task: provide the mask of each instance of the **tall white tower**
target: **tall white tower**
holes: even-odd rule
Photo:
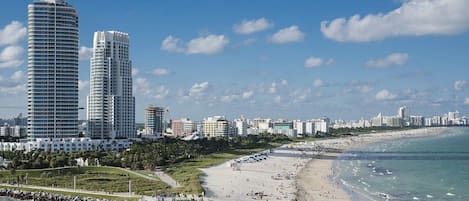
[[[38,0],[33,3],[28,5],[28,115],[28,133],[27,131],[28,138],[53,138],[78,137],[78,45],[79,41],[78,24],[78,17],[75,8],[63,0]]]
[[[115,31],[100,31],[94,33],[93,55],[91,59],[90,77],[90,94],[87,99],[87,109],[88,129],[91,138],[99,139],[120,138],[132,138],[136,136],[135,123],[135,99],[132,94],[132,85],[131,62],[129,58],[129,34]]]

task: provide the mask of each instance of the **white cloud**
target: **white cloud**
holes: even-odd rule
[[[371,60],[367,61],[366,66],[370,67],[371,68],[384,68],[401,65],[406,64],[409,58],[408,54],[404,53],[393,53],[391,54],[390,54],[384,58],[377,59],[375,60]]]
[[[17,84],[13,86],[0,86],[0,93],[2,94],[17,95],[25,92],[26,90],[25,86],[22,84]]]
[[[195,83],[191,88],[189,91],[189,95],[191,96],[195,96],[204,94],[208,89],[209,87],[209,83],[207,82],[204,82],[200,83]]]
[[[15,45],[21,41],[25,38],[27,34],[27,30],[26,27],[24,27],[22,23],[17,21],[12,21],[11,23],[6,26],[2,29],[0,29],[0,46],[3,45]]]
[[[79,49],[79,60],[88,60],[92,57],[93,53],[93,48],[82,46]]]
[[[21,83],[16,80],[14,81],[3,78],[0,74],[0,96],[5,95],[17,95],[25,92],[26,90],[25,85]]]
[[[290,93],[290,96],[293,103],[301,103],[307,100],[311,93],[311,89],[297,89]]]
[[[160,86],[156,87],[155,92],[155,96],[153,96],[157,99],[162,99],[166,98],[169,94],[170,90],[165,86],[161,85],[163,86]]]
[[[469,16],[467,12],[469,9],[469,1],[465,0],[405,0],[400,7],[387,13],[370,14],[363,17],[359,15],[354,15],[348,19],[344,18],[338,18],[331,21],[322,21],[320,29],[324,36],[331,39],[342,42],[364,42],[380,40],[391,37],[406,36],[439,35],[446,35],[462,33],[469,30]]]
[[[321,79],[317,79],[313,81],[313,86],[316,87],[321,87],[325,84],[324,83]]]
[[[169,95],[170,91],[167,87],[163,85],[157,86],[151,86],[147,79],[145,78],[136,78],[134,84],[134,88],[133,88],[135,93],[140,96],[145,96],[151,98],[160,99],[164,99]]]
[[[133,90],[136,94],[137,95],[150,96],[152,95],[152,91],[150,86],[147,80],[148,79],[142,78],[137,78],[136,77],[135,82],[133,85]]]
[[[7,47],[3,49],[0,53],[0,68],[14,68],[19,66],[23,64],[23,59],[22,61],[21,57],[24,51],[22,47],[18,46],[7,46]]]
[[[91,83],[87,80],[79,80],[78,84],[78,88],[80,91],[86,89],[88,86],[89,88],[89,83]]]
[[[274,43],[281,44],[295,42],[303,41],[304,39],[305,34],[300,31],[298,26],[294,25],[283,29],[281,29],[271,36],[269,40]]]
[[[161,50],[172,52],[190,54],[204,54],[209,55],[218,53],[223,51],[225,47],[229,42],[229,39],[223,35],[214,35],[212,34],[205,37],[201,37],[195,38],[191,40],[186,44],[181,40],[170,35],[165,39],[163,41],[161,46]]]
[[[466,80],[459,80],[455,81],[454,85],[454,89],[458,91],[462,90],[465,86],[466,86],[467,82]]]
[[[176,38],[171,35],[170,35],[164,39],[161,46],[161,50],[167,51],[170,52],[182,53],[185,52],[185,48],[183,43],[180,39]]]
[[[465,98],[464,103],[464,104],[469,105],[469,97],[467,98]]]
[[[242,93],[242,97],[243,99],[247,99],[251,98],[254,94],[254,92],[252,91],[247,91]]]
[[[138,75],[140,71],[138,71],[140,70],[136,68],[132,68],[132,73],[131,71],[132,75],[133,76],[134,76]]]
[[[310,57],[306,59],[304,63],[304,67],[309,68],[320,67],[324,63],[323,59],[315,57]]]
[[[287,86],[288,85],[288,81],[286,80],[281,80],[280,84],[283,86]]]
[[[150,72],[150,74],[157,76],[162,76],[169,75],[171,72],[167,69],[161,68],[157,68]]]
[[[275,93],[277,92],[277,83],[276,82],[272,82],[271,86],[268,88],[268,93],[272,93],[270,94]]]
[[[310,57],[306,59],[304,63],[304,67],[309,68],[313,68],[320,67],[324,65],[330,65],[334,63],[334,60],[331,58],[329,58],[326,62],[324,59],[317,57]]]
[[[368,85],[359,85],[361,86],[356,86],[356,88],[359,92],[363,93],[367,93],[373,90],[373,87],[372,87]]]
[[[389,91],[385,89],[384,89],[380,91],[375,95],[376,100],[393,100],[397,98],[397,95],[392,93]]]
[[[257,32],[273,27],[274,23],[270,22],[265,18],[258,18],[260,19],[244,20],[239,24],[235,24],[233,27],[233,29],[236,33],[241,34],[250,34],[256,32]]]
[[[209,35],[205,37],[201,37],[193,39],[188,43],[187,48],[187,54],[206,54],[208,55],[218,53],[223,51],[225,46],[229,43],[229,40],[223,35]]]
[[[19,70],[21,71],[17,71],[12,74],[10,78],[15,81],[17,81],[21,80],[24,76],[24,75],[23,71]]]
[[[226,95],[221,97],[220,100],[221,102],[226,103],[230,103],[234,101],[239,99],[239,96],[234,94],[230,95]]]

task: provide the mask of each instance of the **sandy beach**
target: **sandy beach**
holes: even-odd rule
[[[206,191],[206,198],[213,200],[293,200],[306,201],[317,200],[326,201],[330,200],[339,201],[347,201],[351,200],[348,194],[342,190],[341,186],[332,180],[333,172],[332,165],[335,158],[342,152],[354,147],[363,146],[369,143],[400,138],[421,137],[425,136],[436,135],[444,131],[446,128],[423,128],[412,130],[377,133],[333,139],[329,139],[309,142],[297,143],[283,146],[273,150],[267,156],[253,157],[249,160],[245,160],[250,157],[243,157],[244,160],[231,160],[220,165],[208,168],[202,170],[205,174],[203,187]]]

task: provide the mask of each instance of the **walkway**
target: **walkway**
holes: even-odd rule
[[[123,168],[117,167],[104,166],[106,167],[119,169],[138,176],[154,181],[161,181],[165,183],[171,187],[172,188],[176,188],[181,187],[178,182],[168,175],[162,171],[158,169],[157,169],[151,173],[154,173],[151,175],[157,176],[159,179],[154,178],[154,177],[143,174],[138,172]]]
[[[62,188],[48,187],[40,186],[26,185],[20,184],[22,185],[19,185],[20,188],[26,188],[38,190],[45,190],[61,192],[76,193],[81,193],[93,195],[108,196],[122,197],[133,198],[137,198],[137,196],[133,195],[129,195],[129,193],[110,193],[98,191],[93,191],[78,189],[76,190],[68,188]],[[1,183],[0,186],[11,187],[15,188],[19,186],[18,185],[14,185],[3,183]]]

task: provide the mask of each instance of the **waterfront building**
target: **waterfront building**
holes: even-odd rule
[[[329,133],[330,123],[330,119],[326,117],[321,118],[316,120],[314,120],[314,134],[323,133]]]
[[[401,106],[398,110],[398,114],[397,116],[402,119],[402,126],[410,126],[410,112],[408,107],[406,106]]]
[[[309,120],[305,122],[305,133],[303,133],[307,136],[314,136],[316,134],[315,129],[315,122],[311,120]]]
[[[371,123],[372,126],[375,127],[380,127],[384,125],[383,117],[381,113],[379,113],[376,117],[372,118]]]
[[[149,135],[155,135],[160,136],[163,134],[164,128],[164,113],[165,109],[162,107],[158,107],[151,105],[150,105],[145,108],[145,114],[144,112],[145,118],[144,134]]]
[[[191,134],[197,130],[196,126],[197,124],[192,121],[188,118],[181,118],[183,119],[176,120],[172,120],[171,122],[171,126],[172,132],[174,136],[183,137],[191,135]]]
[[[62,152],[99,151],[119,151],[130,147],[131,143],[128,139],[107,139],[103,140],[99,139],[83,138],[37,138],[28,140],[27,142],[4,142],[0,143],[0,151],[18,151],[31,152],[37,150],[43,151],[58,152],[64,151]]]
[[[209,117],[204,119],[203,122],[203,136],[208,138],[215,137],[228,136],[232,133],[231,132],[230,126],[228,121],[225,117],[221,116],[212,116],[214,117]]]
[[[244,136],[248,134],[247,129],[247,123],[246,119],[242,118],[238,118],[240,119],[235,119],[234,122],[234,126],[237,132],[236,133],[237,135]]]
[[[252,123],[252,127],[255,128],[262,130],[267,130],[271,128],[272,128],[272,119],[254,118],[256,119],[253,119]]]
[[[294,124],[294,128],[297,132],[297,135],[305,136],[305,122],[299,120],[295,120],[293,126]]]
[[[89,134],[91,138],[96,139],[123,138],[134,138],[136,134],[135,125],[135,99],[132,92],[132,67],[129,55],[129,34],[115,31],[99,31],[94,33],[93,48],[93,55],[91,59],[90,78],[90,94],[87,99],[87,114]]]
[[[28,138],[61,138],[78,137],[78,48],[79,41],[78,20],[78,16],[75,8],[64,0],[38,0],[28,5],[28,84],[27,82],[28,93],[27,134]]]
[[[274,134],[281,134],[285,135],[289,137],[295,137],[297,136],[297,132],[294,128],[293,130],[293,122],[289,121],[278,121],[273,123],[273,127],[271,133]]]
[[[389,116],[385,117],[385,125],[388,127],[402,127],[403,125],[403,119],[399,116]]]
[[[440,116],[433,116],[432,119],[432,126],[441,126],[442,124],[442,117]]]
[[[415,126],[420,127],[425,125],[425,120],[423,116],[411,116],[410,119],[410,126]]]
[[[6,124],[0,127],[0,138],[6,139],[9,138],[25,138],[26,136],[26,127],[22,126],[11,126],[7,124]]]

